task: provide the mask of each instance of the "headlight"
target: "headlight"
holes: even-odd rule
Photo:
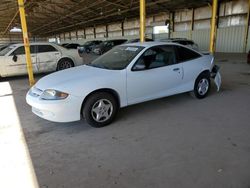
[[[41,96],[41,99],[48,100],[59,100],[67,98],[69,94],[55,90],[51,89],[48,89],[44,91]]]

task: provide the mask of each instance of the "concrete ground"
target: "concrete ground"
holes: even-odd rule
[[[185,187],[196,188],[250,188],[250,66],[246,64],[246,56],[241,54],[217,54],[216,59],[217,64],[221,66],[223,81],[221,91],[217,93],[214,85],[208,97],[202,100],[198,100],[186,93],[121,109],[115,122],[109,126],[100,129],[92,128],[83,121],[71,123],[54,123],[41,119],[33,114],[25,101],[25,95],[28,90],[28,80],[24,77],[11,78],[3,79],[0,83],[0,107],[1,111],[0,134],[0,164],[1,176],[0,187],[14,187],[15,183],[24,188],[24,180],[33,181],[30,187],[38,187],[36,183],[42,188],[155,188],[181,188]],[[18,167],[26,167],[26,171],[16,171]],[[19,136],[12,136],[14,130],[19,133]],[[24,149],[24,154],[20,153],[17,147]],[[20,180],[20,174],[29,175]],[[11,101],[14,107],[10,108]],[[19,146],[21,141],[23,146]],[[1,186],[4,182],[6,186]]]

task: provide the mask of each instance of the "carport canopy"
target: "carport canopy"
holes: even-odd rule
[[[51,36],[56,34],[98,25],[109,24],[115,22],[121,22],[127,19],[135,18],[139,17],[140,0],[98,0],[94,1],[90,0],[60,0],[62,1],[54,0],[26,0],[25,5],[27,24],[29,33],[33,36]],[[146,0],[146,15],[152,15],[164,12],[169,12],[181,9],[187,9],[200,7],[208,4],[212,4],[212,0]],[[2,0],[0,6],[0,35],[8,35],[11,28],[16,27],[21,27],[19,14],[17,0]]]

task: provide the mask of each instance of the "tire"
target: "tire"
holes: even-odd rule
[[[64,58],[60,60],[59,61],[57,67],[57,69],[58,71],[66,69],[73,67],[74,67],[74,64],[72,60],[68,58]]]
[[[83,107],[82,114],[85,119],[86,119],[87,123],[93,127],[98,128],[103,127],[110,124],[114,119],[117,113],[118,109],[118,104],[116,99],[112,94],[105,92],[98,92],[88,97]]]
[[[194,89],[194,94],[196,98],[201,99],[205,98],[208,94],[210,90],[210,78],[209,74],[203,73],[200,75],[199,75],[195,82]]]

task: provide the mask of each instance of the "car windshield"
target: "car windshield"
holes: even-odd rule
[[[0,52],[0,56],[4,56],[14,48],[13,46],[9,46],[1,51]]]
[[[115,70],[121,70],[127,67],[128,64],[134,59],[136,55],[140,53],[144,47],[134,46],[118,46],[101,56],[95,60],[90,64],[87,65],[90,66],[106,69]]]

